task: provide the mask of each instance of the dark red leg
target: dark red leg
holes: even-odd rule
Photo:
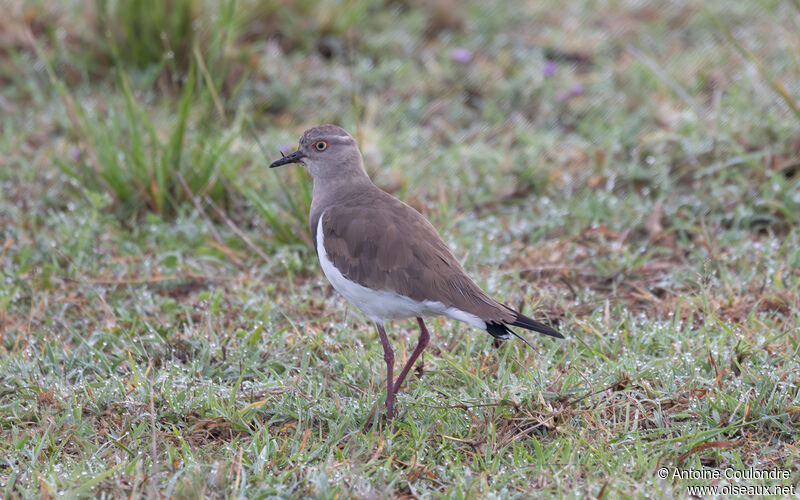
[[[395,394],[399,389],[407,374],[416,360],[421,354],[429,342],[429,333],[421,317],[416,317],[420,330],[420,336],[416,347],[394,384],[393,391]]]
[[[378,330],[384,353],[384,358],[387,368],[387,393],[386,400],[387,416],[389,420],[393,419],[394,394],[393,387],[393,374],[394,354],[390,343],[382,324],[375,322]]]

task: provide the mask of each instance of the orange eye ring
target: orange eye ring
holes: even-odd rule
[[[321,140],[317,141],[314,145],[314,149],[320,152],[326,150],[329,145],[327,141]]]

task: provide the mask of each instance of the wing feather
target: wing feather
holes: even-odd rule
[[[323,220],[323,229],[325,249],[333,264],[349,279],[369,288],[392,291],[419,301],[427,300],[436,301],[475,315],[486,321],[513,322],[517,313],[487,296],[469,277],[430,223],[416,210],[383,192],[375,200],[375,191],[368,201],[362,197],[353,197],[349,201],[326,208]]]

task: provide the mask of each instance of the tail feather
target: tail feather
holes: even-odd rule
[[[518,312],[514,322],[510,323],[512,326],[516,326],[537,332],[546,335],[561,339],[564,339],[563,335],[553,328],[537,321]]]
[[[532,348],[534,347],[524,338],[511,329],[508,325],[515,326],[538,332],[555,338],[564,339],[563,335],[556,330],[549,326],[545,325],[517,312],[517,315],[514,321],[508,324],[497,322],[487,322],[486,331],[494,337],[498,339],[505,340],[509,339],[510,335],[514,335]]]

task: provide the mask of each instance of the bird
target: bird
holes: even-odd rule
[[[325,124],[308,129],[301,136],[297,150],[271,163],[270,168],[291,164],[302,165],[314,179],[309,217],[309,228],[322,272],[334,288],[376,325],[384,353],[387,375],[386,415],[389,422],[394,418],[395,397],[410,369],[429,343],[430,335],[423,318],[440,315],[483,329],[496,339],[507,340],[512,335],[531,345],[510,327],[518,327],[563,340],[563,335],[551,326],[541,323],[490,297],[472,280],[431,223],[418,211],[377,187],[366,173],[362,156],[355,139],[345,130],[337,125]],[[393,378],[394,352],[385,330],[385,321],[416,318],[420,333],[417,345],[396,379]]]

